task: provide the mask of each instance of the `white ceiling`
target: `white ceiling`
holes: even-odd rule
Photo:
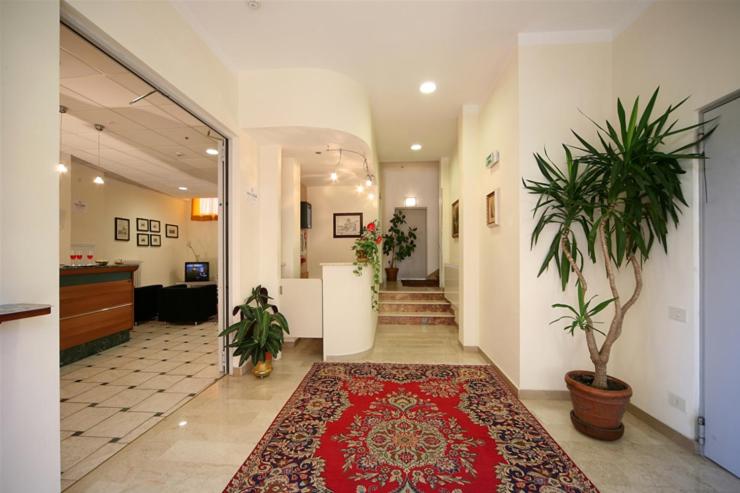
[[[62,25],[60,64],[60,104],[67,107],[67,112],[62,117],[62,151],[76,156],[107,171],[144,186],[177,197],[217,196],[218,158],[205,154],[205,148],[218,148],[218,140],[208,136],[209,128],[170,100],[156,93],[132,105],[131,100],[152,90],[150,86],[68,28]],[[100,161],[98,157],[98,131],[93,127],[98,122],[106,127],[100,135]],[[178,190],[179,186],[188,187],[187,191]]]
[[[331,2],[263,0],[260,10],[249,9],[246,1],[220,0],[203,1],[172,0],[176,7],[223,61],[234,70],[311,67],[335,70],[354,78],[367,88],[371,102],[380,161],[413,161],[436,160],[451,153],[456,139],[456,118],[462,104],[483,103],[496,81],[496,77],[513,53],[518,33],[572,30],[619,30],[635,19],[650,2],[640,1],[433,1],[363,1]],[[421,95],[417,88],[424,80],[435,80],[439,87],[433,95]],[[416,141],[424,145],[421,152],[410,151],[409,146]]]
[[[370,149],[361,139],[343,132],[327,129],[300,127],[282,127],[276,128],[249,129],[249,134],[261,144],[275,144],[281,146],[283,158],[294,158],[301,164],[301,183],[306,186],[332,185],[330,175],[333,170],[338,174],[337,184],[357,186],[365,182],[367,176],[363,156],[371,156]],[[378,172],[370,161],[367,168],[371,175],[377,176]],[[340,156],[339,149],[343,149],[339,163]]]

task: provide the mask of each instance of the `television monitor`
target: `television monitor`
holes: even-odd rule
[[[209,281],[209,262],[185,262],[185,282],[202,282]]]

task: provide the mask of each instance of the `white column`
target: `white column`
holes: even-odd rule
[[[259,155],[259,233],[253,238],[246,238],[245,241],[254,241],[259,243],[259,253],[258,258],[260,283],[267,288],[271,296],[276,299],[279,295],[281,256],[281,190],[282,178],[281,174],[282,160],[281,156],[282,151],[279,145],[260,146]]]
[[[460,288],[461,308],[459,340],[463,346],[478,346],[480,297],[479,293],[480,223],[483,219],[485,199],[481,194],[476,171],[481,164],[477,161],[478,151],[478,106],[466,105],[462,109],[458,122],[458,158],[460,170]]]
[[[34,2],[0,2],[0,304],[26,302],[52,305],[52,315],[0,323],[0,491],[54,492],[60,490],[59,343],[59,269],[59,178],[55,169],[59,159],[59,2],[38,1]]]
[[[299,162],[292,158],[283,159],[282,168],[282,184],[281,188],[282,222],[281,230],[282,253],[281,278],[300,278],[300,272],[300,175],[301,171]]]

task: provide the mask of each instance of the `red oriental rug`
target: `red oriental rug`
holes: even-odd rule
[[[397,493],[530,492],[598,493],[597,489],[507,387],[491,366],[408,365],[355,363],[318,363],[313,366],[266,433],[225,489],[225,493],[248,492],[292,493],[305,492]]]

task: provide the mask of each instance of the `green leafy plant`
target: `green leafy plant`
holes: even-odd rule
[[[589,355],[595,369],[593,387],[607,389],[607,366],[613,345],[621,334],[625,315],[638,300],[643,287],[642,266],[648,259],[656,242],[667,252],[669,227],[678,225],[683,206],[687,206],[681,183],[681,175],[685,173],[680,163],[685,160],[702,158],[703,154],[696,150],[697,145],[715,130],[693,137],[686,134],[708,123],[679,127],[673,116],[676,110],[684,104],[685,99],[654,116],[653,113],[659,92],[656,88],[644,110],[640,111],[637,97],[628,116],[621,101],[617,101],[618,122],[616,126],[607,121],[604,126],[594,122],[599,143],[593,144],[574,131],[579,146],[564,146],[565,162],[564,170],[554,164],[547,155],[533,155],[542,176],[539,180],[523,180],[525,189],[538,197],[533,213],[537,220],[531,236],[531,246],[537,244],[545,232],[554,231],[538,275],[554,265],[564,291],[573,272],[578,290],[579,303],[576,308],[558,303],[552,307],[569,309],[571,322],[565,329],[572,334],[578,329],[584,331]],[[594,297],[585,302],[588,285],[583,269],[587,257],[593,264],[602,263],[612,297],[590,309]],[[632,295],[625,301],[619,291],[616,279],[617,271],[626,265],[630,266],[635,279]],[[593,317],[611,304],[614,314],[607,330],[602,332],[595,328]],[[689,141],[671,150],[664,148],[683,135]],[[585,247],[578,243],[576,231],[581,232]],[[600,345],[596,338],[596,332],[604,336]]]
[[[401,210],[396,210],[390,221],[390,226],[387,233],[384,235],[383,250],[383,254],[388,257],[388,264],[390,268],[395,268],[397,264],[412,255],[416,247],[416,227],[409,227],[407,223],[405,214]]]
[[[379,246],[383,240],[382,236],[378,233],[377,221],[373,221],[364,228],[360,237],[353,244],[352,249],[355,253],[354,272],[358,276],[362,275],[363,270],[368,264],[373,270],[373,278],[371,286],[371,301],[373,309],[377,311],[379,303],[378,299],[381,275],[380,270],[381,270],[380,251]]]
[[[267,289],[258,284],[252,291],[250,295],[243,304],[235,307],[232,315],[240,314],[240,320],[222,331],[219,335],[224,336],[234,335],[228,347],[235,348],[234,356],[240,356],[239,366],[244,364],[250,357],[253,364],[265,361],[267,352],[275,356],[281,351],[284,341],[284,333],[289,333],[288,322],[275,305],[271,304]]]

